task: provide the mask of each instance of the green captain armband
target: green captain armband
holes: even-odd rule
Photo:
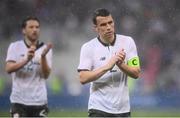
[[[128,61],[128,65],[131,66],[139,67],[140,65],[139,57],[135,57],[129,60]]]

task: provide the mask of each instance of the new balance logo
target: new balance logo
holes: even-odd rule
[[[100,61],[104,61],[106,58],[107,57],[102,57],[101,56]]]
[[[111,74],[113,72],[117,72],[117,70],[110,70]]]

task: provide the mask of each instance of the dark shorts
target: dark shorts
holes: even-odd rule
[[[88,117],[92,118],[99,117],[126,117],[127,118],[131,116],[131,113],[130,112],[118,114],[113,114],[98,110],[94,109],[90,109],[88,112]]]
[[[12,117],[17,117],[15,116],[20,117],[47,117],[48,111],[49,111],[47,105],[37,106],[29,106],[17,103],[11,103],[11,107],[10,112]]]

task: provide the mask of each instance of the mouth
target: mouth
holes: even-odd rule
[[[33,33],[32,36],[34,37],[38,37],[38,34],[37,33]]]
[[[33,39],[37,39],[38,38],[38,34],[37,33],[33,33],[30,37]]]
[[[113,32],[109,32],[105,33],[106,36],[110,36],[114,34]]]

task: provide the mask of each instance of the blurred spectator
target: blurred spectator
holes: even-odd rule
[[[70,94],[75,95],[83,94],[81,88],[76,77],[76,68],[78,63],[77,60],[79,56],[79,51],[81,46],[87,39],[91,39],[95,34],[91,28],[90,13],[96,9],[96,8],[103,7],[110,9],[114,17],[115,21],[121,20],[121,22],[117,22],[116,27],[117,33],[121,33],[126,35],[130,35],[135,39],[140,57],[142,69],[143,70],[142,77],[143,88],[142,91],[148,94],[152,93],[152,94],[161,89],[172,89],[174,90],[180,86],[179,77],[179,68],[180,62],[179,62],[180,38],[180,1],[178,0],[116,0],[112,1],[108,0],[77,0],[79,1],[71,0],[52,0],[54,1],[46,0],[0,0],[0,34],[2,51],[0,59],[4,61],[7,47],[12,40],[15,42],[16,38],[12,39],[12,37],[19,37],[20,20],[25,17],[31,15],[37,15],[42,22],[42,33],[44,32],[41,38],[47,40],[52,40],[55,46],[54,63],[55,66],[54,71],[55,76],[62,79]],[[2,78],[7,78],[3,69],[4,63],[0,62],[1,71],[0,71]],[[5,83],[9,86],[9,80],[5,79]],[[60,76],[58,76],[60,71],[61,71]],[[2,90],[1,95],[4,94]],[[65,67],[61,70],[61,67]]]

